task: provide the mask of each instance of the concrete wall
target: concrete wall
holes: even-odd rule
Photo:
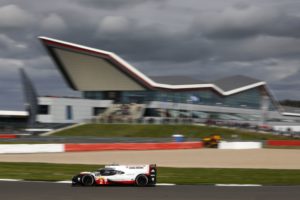
[[[39,114],[37,117],[37,121],[43,123],[77,123],[82,122],[93,117],[93,108],[96,107],[106,108],[110,106],[112,102],[111,100],[94,100],[84,99],[68,98],[46,97],[39,97],[39,105],[49,105],[49,113],[45,115],[46,114]],[[72,109],[72,119],[67,119],[66,107],[71,105]]]

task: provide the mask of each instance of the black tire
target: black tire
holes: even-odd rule
[[[94,177],[91,175],[83,175],[81,179],[82,185],[86,186],[90,186],[94,185]]]
[[[147,176],[143,174],[139,175],[138,175],[135,180],[136,185],[139,186],[144,186],[148,185],[149,180]]]

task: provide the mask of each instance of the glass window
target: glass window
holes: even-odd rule
[[[255,88],[248,90],[244,91],[231,95],[227,96],[223,96],[211,89],[204,89],[193,91],[179,91],[174,92],[168,91],[124,91],[120,93],[121,97],[115,98],[115,100],[119,100],[124,103],[146,103],[149,101],[153,101],[168,102],[190,104],[195,104],[217,106],[222,106],[239,108],[250,109],[260,109],[261,105],[262,92],[260,88]],[[111,99],[107,96],[112,95],[111,97],[118,94],[117,93],[93,91],[88,92],[84,92],[85,98],[100,99]],[[99,114],[100,110],[95,109],[91,112],[95,115]],[[272,110],[276,109],[275,106],[270,103],[269,109]]]
[[[83,92],[83,97],[87,99],[103,99],[103,93],[99,91],[85,91],[87,92]]]
[[[110,176],[115,175],[119,172],[113,169],[104,169],[106,168],[102,169],[99,171],[102,176]]]
[[[68,105],[66,107],[66,119],[68,120],[72,120],[73,118],[73,111],[72,106]]]
[[[47,105],[39,105],[38,108],[38,114],[43,115],[48,115],[49,113],[49,107],[51,106]]]
[[[100,107],[93,107],[93,112],[92,110],[93,114],[92,112],[93,116],[97,116],[103,112],[104,112],[106,108]]]

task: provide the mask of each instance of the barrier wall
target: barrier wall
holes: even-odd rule
[[[13,134],[0,134],[0,139],[12,139],[17,138],[17,135]]]
[[[267,146],[300,146],[300,140],[268,140],[266,143]]]
[[[113,150],[157,150],[178,149],[185,149],[202,148],[203,146],[202,142],[170,142],[168,143],[113,143],[83,144],[65,144],[65,150],[66,152],[79,151],[94,151]]]
[[[0,145],[0,153],[38,153],[55,152],[64,152],[64,144],[2,144],[4,145]]]
[[[202,148],[203,146],[202,142],[171,142],[167,143],[106,143],[74,144],[0,144],[0,153],[37,153],[60,152],[65,152],[86,151],[94,151],[117,150],[157,150],[180,149],[187,149]]]
[[[259,149],[263,147],[262,142],[231,142],[221,141],[218,145],[218,149]]]

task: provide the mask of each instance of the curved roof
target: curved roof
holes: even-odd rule
[[[200,80],[197,79],[193,77],[187,76],[181,76],[178,75],[174,76],[152,76],[148,77],[150,78],[154,81],[158,83],[168,84],[175,85],[179,85],[196,84],[203,84],[207,83],[207,82]]]
[[[227,77],[220,79],[219,79],[213,82],[216,85],[222,89],[222,90],[227,91],[234,90],[234,89],[243,87],[254,84],[261,82],[260,80],[254,79],[246,76],[240,75],[237,75],[233,76]]]
[[[224,96],[230,95],[260,86],[265,86],[265,82],[253,79],[243,76],[229,77],[225,79],[221,79],[210,83],[205,83],[202,81],[185,78],[180,76],[166,77],[149,77],[144,74],[114,53],[63,41],[45,37],[38,37],[46,48],[71,88],[81,91],[103,91],[154,90],[163,90],[176,91],[189,90],[212,89]]]

